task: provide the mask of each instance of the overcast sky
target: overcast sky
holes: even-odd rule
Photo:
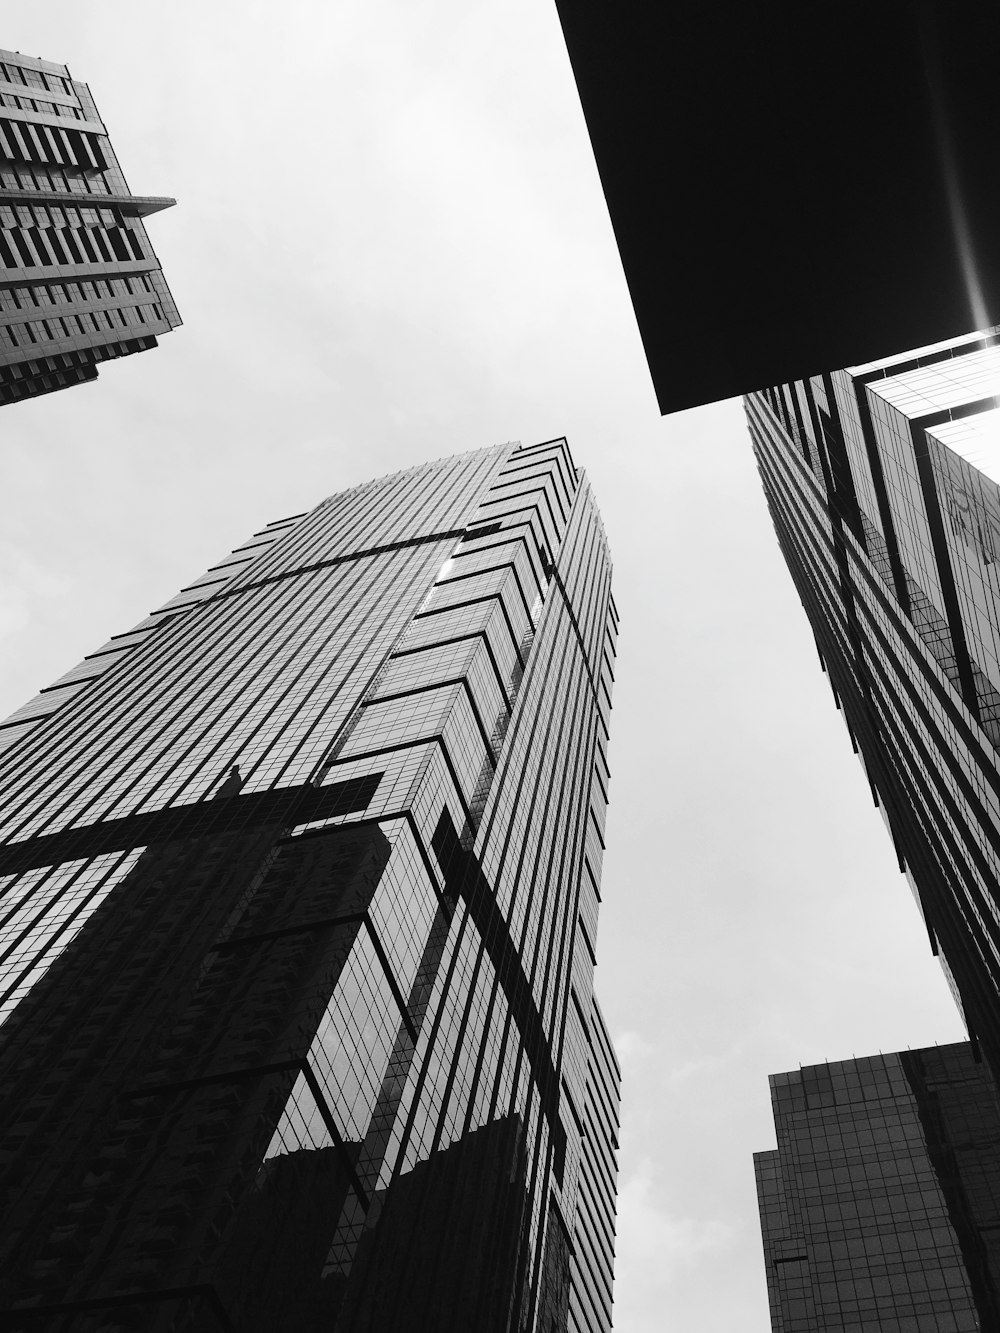
[[[768,1333],[769,1324],[750,1154],[774,1144],[766,1075],[807,1063],[961,1039],[961,1026],[841,720],[771,531],[738,402],[660,419],[552,0],[282,0],[177,0],[157,6],[121,0],[6,0],[0,45],[64,63],[91,87],[132,190],[180,201],[147,225],[185,323],[155,350],[103,368],[98,382],[5,410],[0,445],[0,715],[10,711],[108,637],[129,627],[261,525],[384,472],[512,438],[530,444],[562,434],[592,479],[611,541],[622,626],[611,739],[612,781],[597,982],[625,1072],[615,1330]]]

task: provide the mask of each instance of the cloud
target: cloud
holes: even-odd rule
[[[738,1052],[734,1050],[730,1052],[725,1056],[706,1056],[688,1060],[669,1069],[666,1075],[667,1082],[671,1084],[681,1083],[695,1076],[714,1072],[723,1067],[729,1059],[734,1058]]]
[[[614,1047],[622,1066],[633,1066],[639,1064],[654,1053],[655,1047],[639,1033],[633,1030],[626,1030],[615,1035],[613,1041]]]
[[[694,1264],[705,1254],[727,1248],[736,1234],[736,1229],[731,1223],[715,1218],[676,1217],[654,1198],[655,1180],[650,1159],[643,1159],[638,1168],[622,1184],[620,1189],[617,1234],[617,1277],[623,1281],[619,1290],[635,1285],[663,1285],[679,1269]]]
[[[0,546],[0,570],[3,576],[0,580],[0,637],[23,630],[31,621],[31,609],[40,601],[50,602],[67,597],[73,585],[70,579],[54,574],[41,563],[11,544],[3,542]]]

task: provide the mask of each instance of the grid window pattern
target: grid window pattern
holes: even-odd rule
[[[992,431],[998,413],[994,395],[1000,331],[988,330],[943,344],[753,395],[745,401],[751,436],[778,539],[809,618],[836,699],[925,920],[932,948],[939,953],[968,1024],[995,1068],[1000,1066],[1000,799],[1000,599],[994,535],[1000,525],[1000,486],[992,474]]]
[[[1000,1106],[993,1078],[965,1044],[818,1066],[772,1076],[771,1085],[778,1148],[755,1158],[773,1328],[787,1333],[872,1327],[899,1333],[906,1329],[971,1330],[995,1326],[998,1310],[996,1221],[1000,1132]]]
[[[0,50],[0,406],[94,379],[100,362],[157,346],[157,337],[179,325],[180,319],[147,235],[142,218],[174,202],[130,194],[87,85],[71,79],[66,67]]]
[[[19,1288],[35,1302],[99,1301],[144,1268],[143,1290],[176,1290],[196,1263],[234,1324],[263,1331],[279,1309],[324,1309],[350,1327],[420,1325],[442,1329],[610,1329],[619,1071],[592,993],[616,631],[607,544],[588,483],[560,439],[532,447],[500,446],[393,475],[329,498],[308,513],[268,525],[126,634],[110,640],[8,721],[1,773],[7,795],[0,850],[9,915],[9,1031],[24,1035],[24,1078],[43,1057],[60,1062],[54,1031],[63,976],[88,976],[88,958],[121,959],[132,924],[144,922],[142,965],[114,975],[123,996],[145,984],[161,1036],[142,1046],[142,1003],[129,1018],[137,1046],[120,1078],[112,1118],[74,1121],[72,1135],[46,1140],[47,1163],[71,1147],[81,1165],[114,1143],[136,1238],[120,1256],[81,1238],[89,1258],[73,1265],[46,1259],[68,1216],[99,1216],[106,1197],[89,1176],[68,1174],[17,1267]],[[163,1164],[138,1181],[139,1142],[162,1144]],[[211,1197],[215,1228],[198,1239],[184,1218],[205,1215]],[[156,1215],[155,1240],[137,1222]],[[259,1235],[290,1238],[261,1249]]]

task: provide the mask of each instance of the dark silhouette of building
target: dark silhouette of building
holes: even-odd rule
[[[100,362],[156,347],[158,337],[181,322],[144,227],[142,218],[174,204],[173,199],[133,195],[129,190],[87,85],[72,78],[65,66],[0,49],[0,406],[95,379]]]
[[[939,953],[972,1037],[980,1042],[995,1072],[1000,1068],[1000,772],[997,761],[1000,738],[1000,430],[1000,331],[990,330],[877,362],[768,389],[747,398],[745,408],[777,536],[810,622],[839,707],[923,914],[932,948]]]
[[[1000,9],[988,0],[841,0],[804,6],[796,0],[747,5],[619,3],[555,0],[661,411],[669,412],[888,355],[1000,321],[1000,179],[995,169],[992,91],[1000,58]]]
[[[909,1329],[992,1330],[1000,1326],[1000,1104],[994,1079],[967,1043],[807,1067],[770,1077],[778,1149],[755,1156],[772,1326],[783,1333],[832,1333],[853,1328],[898,1333]]]
[[[271,524],[129,633],[115,638],[2,725],[3,840],[0,844],[0,1307],[10,1330],[237,1330],[241,1333],[610,1329],[619,1074],[592,989],[607,774],[606,747],[616,623],[606,542],[588,484],[559,439],[529,448],[506,445],[406,471],[331,497],[310,512]]]

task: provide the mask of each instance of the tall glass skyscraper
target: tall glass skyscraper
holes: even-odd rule
[[[770,1077],[778,1149],[755,1155],[772,1326],[783,1333],[844,1333],[848,1330],[877,1330],[881,1333],[929,1330],[969,1331],[995,1329],[1000,1321],[1000,1100],[994,1078],[966,1043],[806,1067]]]
[[[561,439],[528,448],[506,445],[438,462],[356,487],[264,528],[132,630],[113,638],[3,724],[0,1045],[0,1281],[8,1328],[204,1330],[606,1330],[610,1327],[619,1072],[592,989],[608,774],[606,753],[617,622],[606,539],[589,487]]]
[[[65,66],[0,49],[0,406],[94,379],[100,362],[157,346],[157,335],[170,331],[181,322],[141,219],[175,203],[173,199],[131,194],[87,84],[74,80]]]
[[[1000,331],[992,329],[884,360],[767,389],[744,400],[756,455],[779,541],[809,619],[838,703],[925,919],[932,948],[940,955],[973,1039],[980,1041],[996,1073],[1000,1068],[1000,428]]]

